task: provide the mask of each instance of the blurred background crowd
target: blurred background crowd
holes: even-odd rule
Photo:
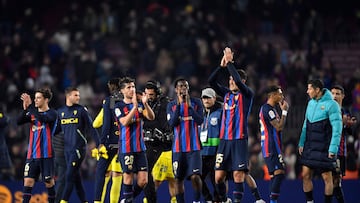
[[[181,75],[189,81],[192,95],[200,97],[200,89],[207,87],[207,79],[211,72],[219,65],[222,55],[222,51],[227,45],[233,49],[236,67],[245,69],[249,76],[248,85],[255,91],[256,95],[249,123],[250,139],[249,143],[251,171],[254,178],[267,179],[260,151],[258,115],[260,105],[265,102],[263,89],[270,84],[280,84],[284,91],[286,100],[291,104],[283,139],[285,158],[288,164],[288,179],[299,179],[300,172],[297,161],[297,145],[308,97],[306,93],[308,79],[314,77],[321,78],[329,89],[333,84],[341,84],[346,90],[344,105],[360,120],[360,8],[357,2],[297,0],[144,0],[83,0],[73,1],[39,0],[35,1],[9,0],[1,0],[0,8],[0,110],[13,119],[5,132],[6,141],[12,160],[13,167],[1,173],[4,179],[22,180],[28,132],[28,127],[18,127],[13,120],[22,109],[20,94],[24,92],[33,93],[35,89],[46,86],[52,89],[54,97],[50,103],[50,107],[57,108],[64,104],[64,89],[70,85],[79,87],[81,96],[81,104],[86,106],[94,118],[101,107],[103,98],[108,94],[106,85],[109,78],[127,76],[135,78],[138,91],[142,89],[147,80],[155,79],[161,82],[163,92],[170,97],[174,97],[173,80]],[[360,166],[360,124],[357,123],[347,141],[347,170],[348,178],[358,178]],[[96,161],[88,157],[83,165],[82,175],[90,181],[93,177]]]

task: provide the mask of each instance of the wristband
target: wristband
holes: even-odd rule
[[[288,112],[289,111],[283,110],[282,113],[283,116],[287,116]]]

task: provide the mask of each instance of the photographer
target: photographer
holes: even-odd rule
[[[159,158],[162,152],[171,150],[173,133],[172,134],[172,130],[168,124],[166,116],[166,107],[169,102],[169,98],[162,96],[161,90],[159,82],[150,80],[146,83],[145,88],[145,93],[149,98],[148,102],[150,106],[154,112],[155,116],[155,120],[150,121],[144,118],[144,123],[143,127],[144,131],[144,137],[146,148],[147,148],[146,153],[148,161],[148,183],[144,190],[145,195],[147,202],[152,203],[156,203],[156,191],[154,182],[152,174],[152,170],[156,162]],[[155,174],[159,172],[154,171]],[[171,168],[171,162],[170,165]]]

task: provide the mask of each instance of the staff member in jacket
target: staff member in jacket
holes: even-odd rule
[[[336,156],[339,147],[342,129],[342,121],[340,108],[337,102],[333,99],[330,91],[324,87],[323,82],[318,79],[313,79],[308,82],[307,94],[309,95],[310,99],[307,106],[305,117],[299,142],[299,153],[301,156],[302,169],[303,185],[303,189],[308,203],[313,203],[313,193],[312,174],[314,169],[318,169],[325,183],[325,203],[330,203],[333,195],[333,181],[332,172],[335,168],[336,164]]]

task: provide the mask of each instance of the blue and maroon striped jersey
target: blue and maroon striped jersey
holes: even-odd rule
[[[279,120],[280,118],[275,108],[270,105],[266,103],[260,108],[259,117],[260,126],[261,138],[262,153],[264,157],[268,157],[272,154],[281,154],[282,139],[282,135],[281,131],[277,131],[276,129],[270,122],[275,119]]]
[[[209,78],[209,83],[211,87],[215,90],[218,95],[224,97],[224,101],[222,119],[220,137],[220,139],[229,140],[248,139],[248,117],[251,111],[254,94],[252,90],[244,83],[243,83],[241,78],[235,67],[232,63],[228,63],[226,69],[219,67],[213,72]],[[233,92],[227,87],[219,83],[220,80],[218,78],[219,73],[224,72],[225,69],[228,72],[235,82],[240,91],[236,92]]]
[[[118,124],[119,132],[119,153],[139,152],[147,150],[146,149],[143,137],[143,120],[142,122],[144,106],[142,103],[138,103],[138,108],[132,120],[133,121],[130,125],[126,126],[122,125],[120,121],[119,121],[121,117],[127,116],[133,107],[133,103],[127,104],[122,101],[118,101],[115,105],[114,109],[116,118]]]
[[[199,99],[191,98],[190,101],[191,105],[190,106],[186,103],[178,104],[178,100],[174,100],[169,103],[167,107],[167,118],[170,126],[173,127],[174,133],[174,137],[172,151],[175,152],[188,152],[201,150],[201,144],[198,130],[198,126],[202,124],[203,120],[203,115],[202,117],[203,110],[201,102]]]
[[[36,109],[32,103],[27,110],[24,110],[17,120],[17,124],[20,125],[26,123],[30,123],[29,144],[28,143],[27,159],[52,158],[53,156],[52,137],[55,131],[57,123],[57,112],[51,108],[47,111],[43,112],[38,112],[37,107]]]

